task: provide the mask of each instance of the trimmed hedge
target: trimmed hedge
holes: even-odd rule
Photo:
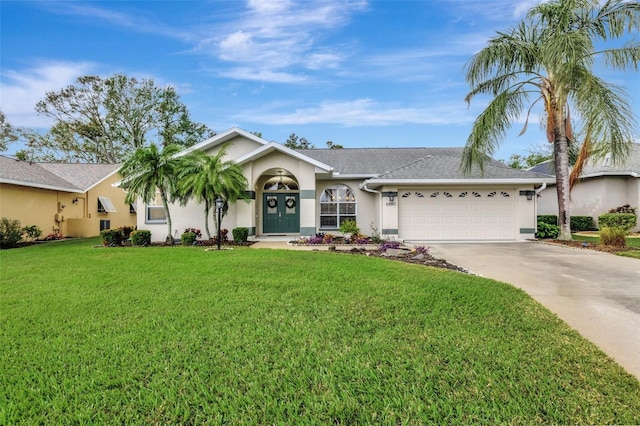
[[[123,231],[119,229],[107,229],[100,232],[100,236],[102,237],[103,243],[106,246],[121,246],[124,239]]]
[[[182,234],[181,235],[181,244],[184,246],[189,246],[193,245],[196,241],[197,237],[196,233],[192,232],[186,232]]]
[[[537,222],[540,223],[545,223],[545,224],[557,226],[558,224],[558,219],[557,215],[538,215],[537,218]]]
[[[592,231],[597,229],[594,222],[593,217],[589,216],[570,216],[570,224],[571,230],[575,232],[584,231]],[[537,215],[537,222],[557,226],[558,222],[557,215]]]
[[[242,243],[247,242],[248,236],[248,232],[249,234],[248,228],[244,227],[237,227],[232,230],[233,237],[233,241],[237,243]]]
[[[610,228],[614,228],[621,229],[628,232],[636,226],[637,218],[636,214],[626,213],[609,213],[598,216],[598,224],[601,229],[606,227]]]
[[[589,216],[570,216],[570,222],[571,230],[575,232],[582,231],[593,231],[597,229],[594,222],[593,217]]]
[[[149,246],[151,243],[151,231],[147,230],[136,230],[131,232],[130,237],[132,245],[137,246]]]
[[[556,225],[549,224],[545,222],[537,222],[537,231],[535,235],[537,239],[538,238],[542,239],[549,238],[554,239],[558,237],[559,233],[559,227]]]

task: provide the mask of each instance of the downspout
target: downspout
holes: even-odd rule
[[[383,213],[382,192],[380,191],[374,190],[367,187],[368,180],[365,180],[365,181],[358,185],[361,190],[380,195],[379,210],[379,223],[380,237],[382,237],[383,233]]]
[[[535,222],[534,231],[535,229],[534,237],[536,232],[537,234],[537,223],[538,207],[537,198],[541,191],[545,190],[547,186],[547,182],[543,182],[539,189],[535,189],[535,196],[536,196],[534,208],[534,224]]]

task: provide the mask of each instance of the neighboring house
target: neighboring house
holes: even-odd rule
[[[241,167],[249,185],[247,192],[249,199],[232,203],[222,223],[222,228],[247,227],[251,236],[283,235],[310,236],[320,232],[338,233],[340,222],[353,218],[364,234],[416,241],[471,240],[522,240],[534,237],[536,222],[535,189],[551,181],[549,176],[510,168],[493,160],[486,165],[484,175],[477,172],[465,177],[459,170],[462,148],[378,148],[293,150],[274,142],[270,142],[238,128],[232,128],[188,149],[182,153],[198,149],[213,155],[225,144],[228,158],[234,161]],[[150,205],[143,205],[138,200],[138,229],[150,229],[153,241],[164,241],[167,232],[165,212],[159,199]],[[204,228],[203,206],[190,201],[185,207],[174,204],[170,206],[174,236],[179,237],[186,227]]]
[[[64,236],[77,237],[97,236],[102,229],[136,225],[136,214],[131,205],[123,203],[126,193],[121,189],[113,186],[120,178],[117,172],[120,166],[116,164],[79,164],[25,162],[0,155],[0,217],[19,220],[22,226],[37,225],[43,232],[42,237],[59,232]]]
[[[614,164],[608,156],[599,161],[589,161],[583,170],[580,182],[576,184],[571,194],[570,212],[572,216],[592,216],[596,224],[599,215],[606,213],[610,210],[628,204],[636,209],[640,204],[640,144],[634,143],[626,162],[619,164]],[[558,207],[555,180],[542,191],[538,200],[538,208],[539,214],[558,215]],[[554,174],[553,163],[545,162],[530,169],[530,171]],[[637,232],[640,228],[637,223],[635,229]]]

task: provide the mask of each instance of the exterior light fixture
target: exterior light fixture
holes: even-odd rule
[[[393,202],[395,198],[395,194],[392,192],[388,192],[387,194],[389,202]]]
[[[526,199],[529,201],[533,200],[533,198],[535,195],[536,194],[535,191],[531,190],[526,190],[520,191],[520,193],[521,196],[526,196]]]
[[[223,207],[224,201],[219,197],[215,200],[215,204],[217,212],[217,250],[221,250],[221,236],[220,232],[221,226],[221,212]]]

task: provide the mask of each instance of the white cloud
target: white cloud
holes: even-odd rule
[[[27,70],[2,70],[0,82],[0,108],[6,115],[8,121],[13,125],[35,128],[49,127],[53,122],[48,118],[38,115],[34,109],[37,102],[43,98],[47,92],[61,89],[73,83],[76,78],[87,74],[94,68],[93,64],[85,62],[76,63],[62,62],[48,62]]]
[[[372,126],[383,126],[413,124],[433,124],[437,125],[448,124],[460,125],[472,122],[475,117],[474,113],[467,109],[463,102],[446,102],[425,107],[401,107],[391,103],[380,103],[370,99],[363,98],[350,101],[326,101],[314,106],[296,109],[292,112],[262,111],[247,111],[232,117],[233,120],[278,125],[335,124],[347,127]]]

